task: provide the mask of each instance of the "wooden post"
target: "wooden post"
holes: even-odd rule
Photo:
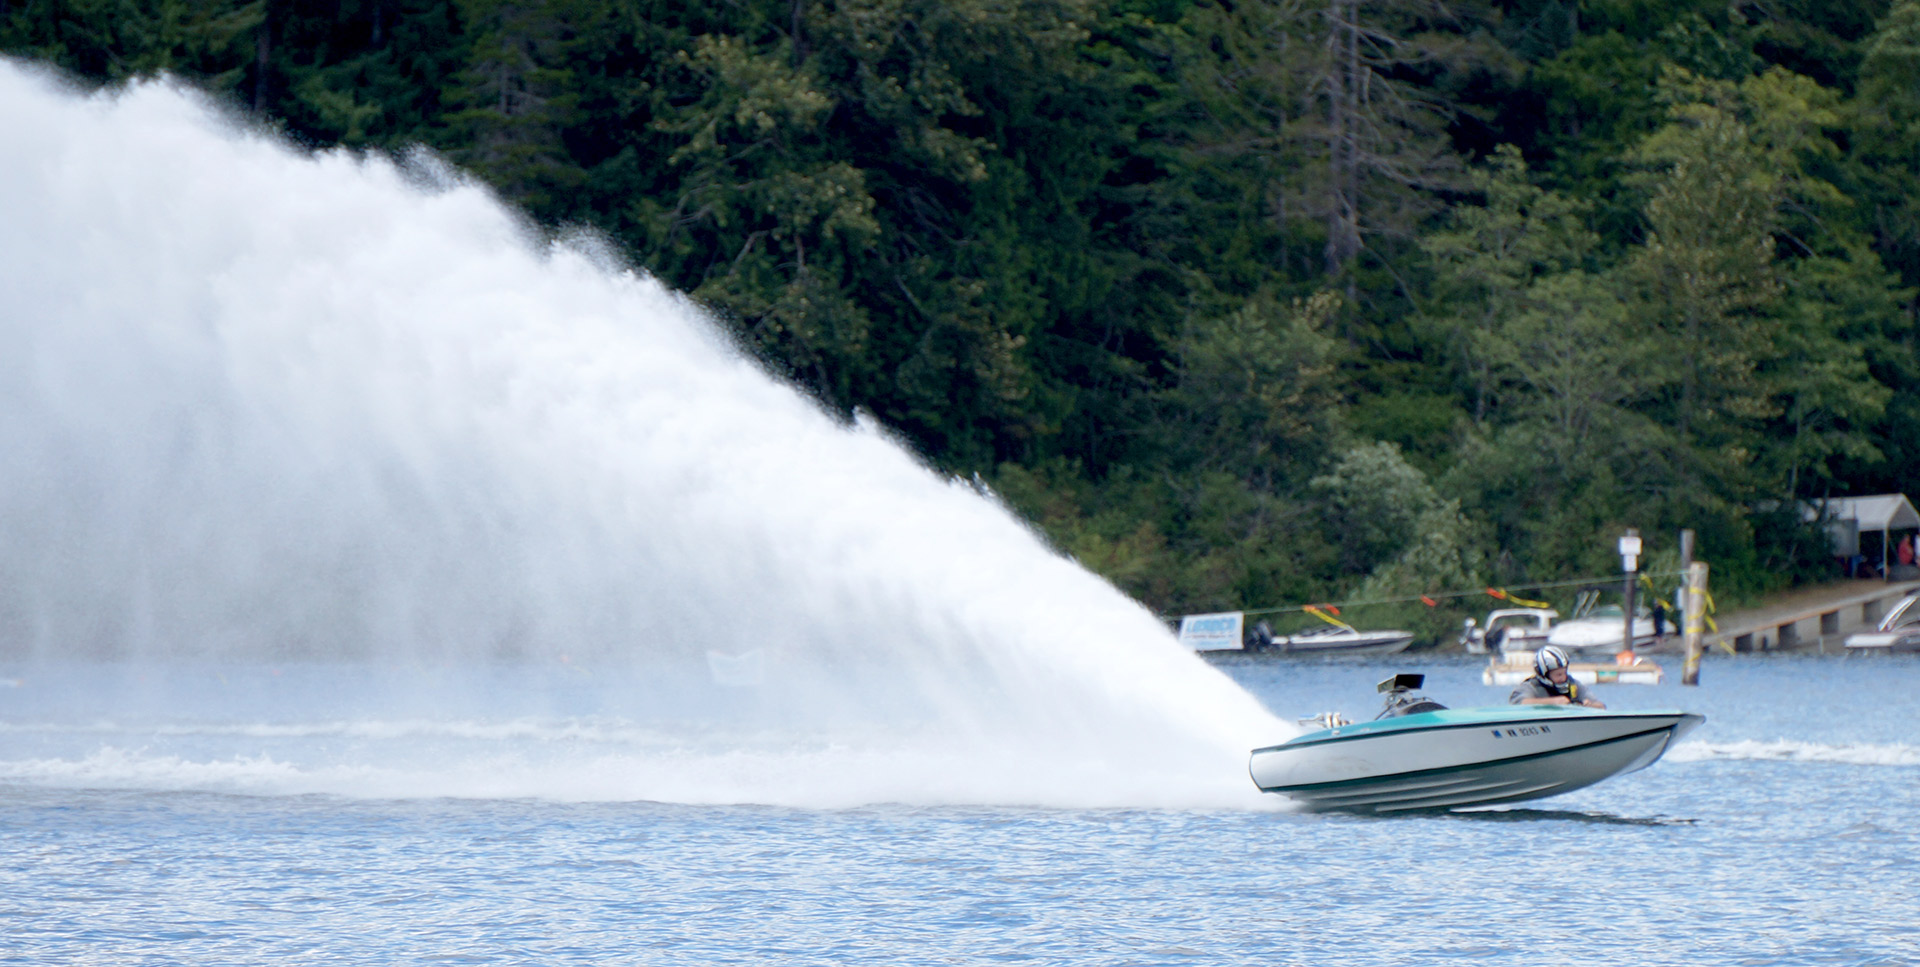
[[[1678,613],[1672,616],[1672,632],[1677,636],[1685,636],[1685,617],[1687,613],[1688,579],[1694,559],[1695,531],[1691,529],[1682,529],[1679,534],[1680,572],[1673,602]]]
[[[1682,685],[1697,687],[1705,622],[1705,603],[1708,580],[1708,565],[1703,562],[1692,562],[1686,570],[1686,591],[1683,604],[1686,655],[1682,677]]]

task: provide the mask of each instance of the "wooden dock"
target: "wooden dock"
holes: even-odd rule
[[[1732,653],[1784,650],[1815,650],[1821,653],[1840,650],[1846,635],[1876,627],[1889,606],[1920,587],[1920,582],[1860,582],[1851,582],[1824,595],[1816,589],[1775,606],[1731,613],[1721,622],[1721,630],[1705,635],[1705,646]]]

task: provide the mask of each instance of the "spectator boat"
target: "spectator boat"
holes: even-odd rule
[[[1620,606],[1610,604],[1593,609],[1578,617],[1554,625],[1548,633],[1544,643],[1557,646],[1577,654],[1613,654],[1622,650],[1625,627],[1624,611]],[[1654,622],[1648,613],[1639,613],[1633,623],[1634,651],[1654,651],[1663,641],[1656,635]],[[1542,643],[1514,641],[1502,647],[1502,654],[1529,654]]]
[[[1704,721],[1703,715],[1672,710],[1620,711],[1553,705],[1521,705],[1452,709],[1413,693],[1423,684],[1423,675],[1402,674],[1381,683],[1378,690],[1387,694],[1386,707],[1374,721],[1353,724],[1330,714],[1316,721],[1324,727],[1281,744],[1252,750],[1248,769],[1258,789],[1284,796],[1310,809],[1387,813],[1411,810],[1439,810],[1532,800],[1572,791],[1653,764],[1681,736]]]
[[[1531,654],[1545,643],[1560,613],[1550,608],[1514,608],[1490,611],[1483,625],[1474,625],[1470,619],[1462,634],[1461,643],[1468,654],[1505,653],[1509,652]]]
[[[1308,655],[1325,654],[1379,655],[1396,653],[1407,648],[1414,638],[1411,632],[1396,630],[1362,631],[1344,624],[1311,629],[1288,635],[1274,635],[1264,622],[1255,626],[1251,638],[1252,651]]]

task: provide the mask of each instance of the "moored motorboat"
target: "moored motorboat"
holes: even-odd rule
[[[1614,711],[1575,706],[1523,705],[1451,709],[1414,694],[1424,676],[1403,674],[1380,684],[1389,701],[1381,717],[1366,723],[1327,722],[1328,727],[1250,753],[1249,771],[1258,789],[1287,797],[1311,809],[1380,812],[1444,809],[1523,801],[1557,795],[1653,764],[1678,737],[1705,721],[1702,715],[1673,710]]]
[[[1613,654],[1622,650],[1625,631],[1624,611],[1617,605],[1605,605],[1576,618],[1553,625],[1544,642],[1580,654]],[[1654,651],[1663,642],[1650,615],[1641,613],[1633,621],[1634,651]],[[1503,653],[1530,652],[1540,644],[1515,642],[1503,649]]]
[[[1257,650],[1307,655],[1326,654],[1379,655],[1396,653],[1405,649],[1413,640],[1413,633],[1399,630],[1365,631],[1342,625],[1311,629],[1289,635],[1260,634],[1257,627],[1255,642]]]
[[[1559,613],[1551,608],[1514,608],[1495,610],[1489,613],[1483,625],[1475,625],[1470,618],[1460,641],[1469,654],[1502,653],[1530,653],[1545,644]]]

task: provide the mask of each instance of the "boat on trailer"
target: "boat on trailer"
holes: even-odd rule
[[[1387,706],[1374,721],[1358,723],[1323,716],[1321,729],[1250,753],[1249,772],[1256,786],[1312,809],[1388,813],[1415,810],[1443,810],[1532,800],[1561,794],[1654,764],[1677,739],[1703,722],[1705,716],[1676,710],[1616,711],[1564,705],[1521,705],[1452,709],[1414,693],[1425,681],[1421,674],[1400,674],[1379,684]]]

